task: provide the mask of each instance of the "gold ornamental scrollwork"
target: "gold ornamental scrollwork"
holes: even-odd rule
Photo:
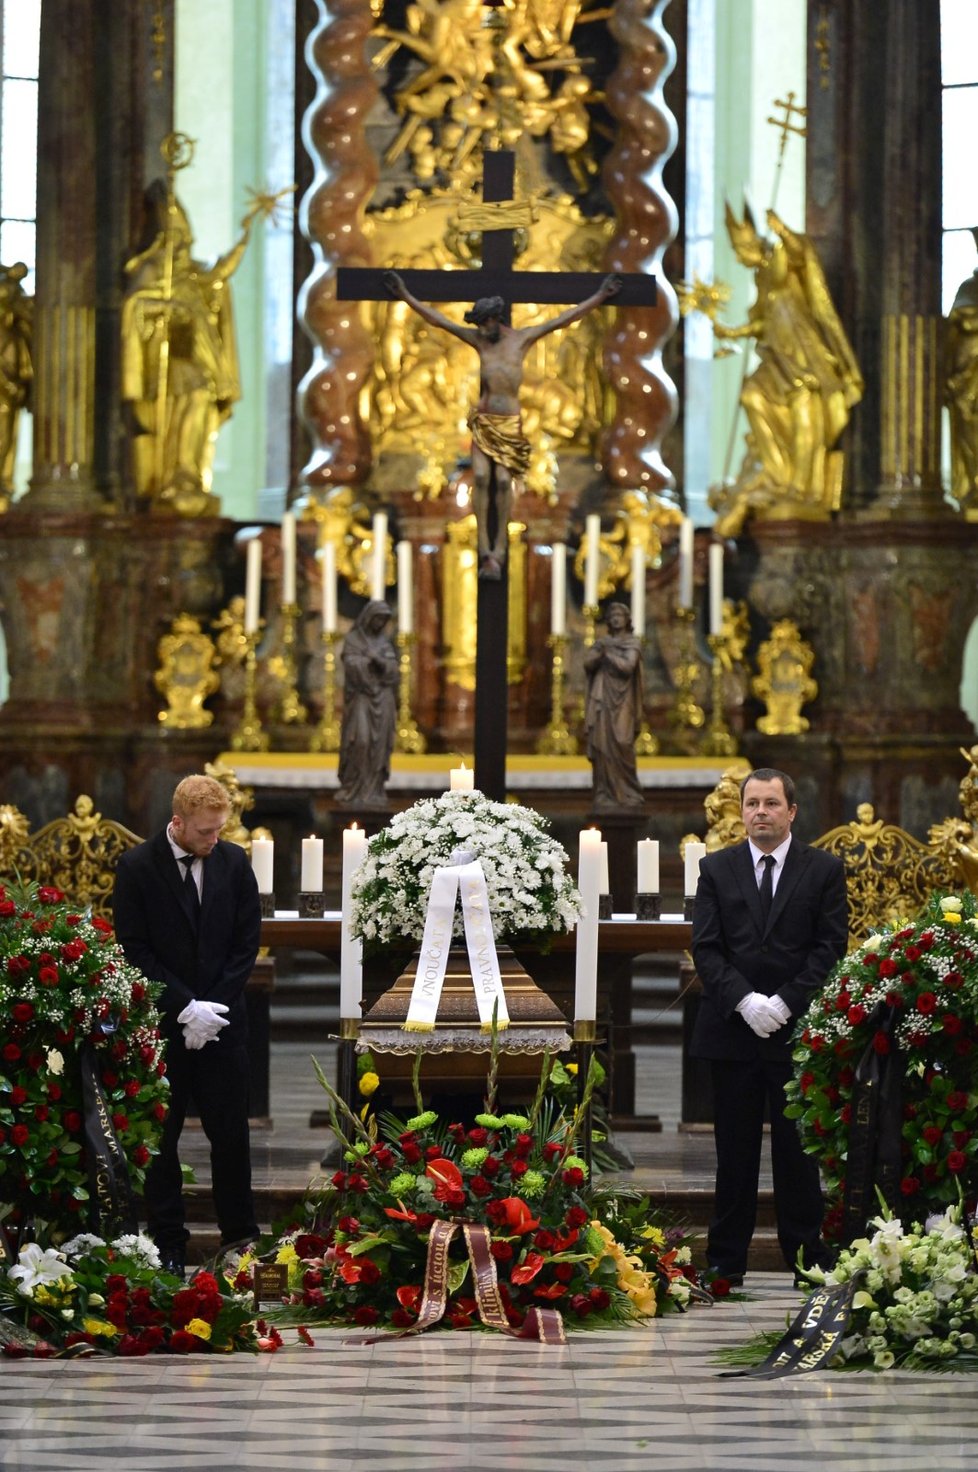
[[[758,730],[767,735],[795,735],[809,730],[809,721],[801,713],[801,707],[817,697],[818,687],[810,673],[815,659],[814,650],[801,636],[797,625],[789,618],[774,623],[770,637],[758,649],[759,674],[751,681],[751,692],[766,704],[768,712],[757,721]]]
[[[158,713],[158,721],[164,728],[184,730],[206,728],[213,723],[213,714],[204,708],[204,701],[219,688],[220,680],[215,667],[217,651],[213,640],[201,630],[200,622],[190,614],[181,613],[174,618],[169,632],[160,639],[158,646],[159,666],[154,675],[154,684],[167,702],[167,707]]]

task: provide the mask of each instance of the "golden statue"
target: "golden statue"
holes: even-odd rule
[[[951,449],[951,492],[968,519],[978,519],[978,269],[958,289],[947,322],[945,345],[946,362],[945,399],[949,409]],[[978,244],[978,228],[973,233]]]
[[[762,239],[747,206],[740,222],[727,205],[727,229],[738,259],[755,272],[756,299],[745,324],[733,328],[714,321],[714,334],[721,339],[755,338],[758,363],[743,383],[740,400],[749,421],[745,457],[735,483],[711,490],[710,503],[718,512],[716,531],[720,537],[737,535],[748,515],[825,519],[841,503],[842,453],[833,449],[863,393],[863,381],[851,347],[832,302],[814,245],[806,235],[792,231],[772,209],[766,219],[775,239]]]
[[[0,512],[8,508],[13,490],[13,472],[20,412],[28,403],[32,387],[33,299],[26,295],[21,284],[27,273],[27,267],[21,261],[9,267],[0,265]]]

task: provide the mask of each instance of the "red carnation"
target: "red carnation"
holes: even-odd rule
[[[502,1262],[510,1261],[513,1257],[513,1249],[511,1244],[507,1241],[493,1241],[490,1248],[491,1255],[496,1260]]]
[[[573,1166],[566,1169],[562,1172],[562,1180],[565,1185],[572,1189],[576,1189],[583,1185],[585,1179],[583,1170],[578,1166]]]
[[[500,1168],[501,1161],[496,1156],[488,1156],[482,1163],[480,1170],[482,1175],[490,1180],[496,1176]]]
[[[906,960],[913,963],[919,960],[922,952],[915,945],[909,945],[905,948],[904,953]]]
[[[571,1228],[577,1228],[585,1224],[588,1220],[589,1213],[583,1208],[579,1206],[573,1206],[568,1209],[565,1218],[566,1225]]]
[[[528,1163],[523,1159],[518,1158],[510,1161],[510,1171],[513,1177],[520,1177],[526,1173],[528,1169]]]
[[[896,974],[897,970],[896,964],[891,958],[886,958],[881,961],[879,965],[879,975],[884,978],[888,978]]]
[[[477,1174],[472,1177],[469,1182],[469,1187],[473,1194],[478,1198],[484,1198],[492,1194],[493,1188],[491,1184],[484,1176]]]
[[[16,914],[16,908],[12,900],[4,900],[0,902],[0,917],[8,917]]]
[[[856,1026],[864,1021],[866,1016],[866,1010],[861,1004],[857,1004],[849,1008],[847,1015],[847,1019],[851,1026]]]

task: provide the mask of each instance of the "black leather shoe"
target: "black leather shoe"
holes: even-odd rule
[[[183,1279],[186,1273],[186,1266],[184,1254],[179,1249],[169,1248],[160,1248],[161,1270]]]

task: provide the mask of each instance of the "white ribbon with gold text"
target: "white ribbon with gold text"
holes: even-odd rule
[[[457,895],[461,896],[463,920],[468,955],[482,1031],[491,1031],[494,1007],[499,1031],[508,1027],[509,1020],[491,920],[485,875],[480,862],[475,860],[437,868],[433,876],[414,985],[404,1028],[409,1031],[429,1031],[434,1028],[449,956]]]

